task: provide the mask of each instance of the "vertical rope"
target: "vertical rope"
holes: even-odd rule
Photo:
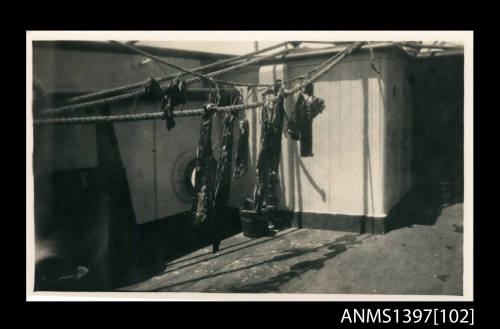
[[[156,120],[152,120],[153,126],[153,165],[154,185],[154,220],[158,219],[158,210],[157,189],[157,154],[156,133]]]
[[[153,167],[154,185],[153,183],[154,191],[154,220],[158,219],[158,209],[157,188],[157,151],[156,130],[156,120],[152,120],[153,128]],[[157,71],[158,64],[155,61],[155,71]],[[153,103],[155,109],[156,111],[156,103]]]

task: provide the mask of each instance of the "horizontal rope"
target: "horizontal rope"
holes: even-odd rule
[[[97,107],[127,100],[144,94],[145,90],[138,90],[133,92],[118,95],[106,98],[99,99],[92,101],[76,104],[69,105],[52,109],[47,109],[41,112],[42,115],[58,114],[83,109]],[[275,53],[250,60],[250,61],[217,71],[212,72],[206,75],[206,77],[212,77],[223,74],[239,70],[251,65],[257,64],[261,62],[289,52],[291,50],[285,49]],[[186,84],[191,84],[200,81],[200,78],[196,77],[191,79],[186,80]]]
[[[165,118],[165,112],[153,112],[151,113],[146,113],[122,115],[96,116],[65,118],[37,119],[33,121],[34,126],[54,124],[61,125],[88,124],[99,123],[109,123],[122,122],[139,121],[161,119]],[[264,102],[259,102],[257,103],[236,105],[224,107],[217,107],[213,108],[218,112],[221,112],[241,110],[255,108],[262,106]],[[204,113],[204,109],[194,109],[190,110],[174,111],[174,117],[182,117],[199,116]]]
[[[50,114],[48,113],[56,114],[62,112],[82,109],[94,107],[128,100],[128,99],[142,95],[145,91],[141,90],[137,92],[119,95],[90,102],[72,105],[50,110],[51,109],[43,111],[43,114]],[[306,74],[284,81],[285,84],[310,77],[311,74],[317,71],[322,67],[326,65],[341,54],[341,52],[321,64]],[[245,83],[233,81],[228,81],[213,79],[217,83],[237,86],[258,87],[271,87],[272,84]],[[247,63],[243,63],[238,67],[232,67],[210,73],[206,76],[213,76],[222,74],[245,67]],[[199,81],[196,78],[186,81],[186,83],[193,83]],[[256,58],[252,64],[255,64],[263,60],[263,58]],[[283,51],[269,56],[273,57],[282,53],[288,52],[288,50],[283,50]]]
[[[136,83],[90,93],[85,95],[74,97],[68,100],[67,103],[70,104],[78,103],[88,101],[106,96],[109,96],[127,92],[139,88],[143,88],[150,83],[150,79]],[[279,44],[256,51],[242,55],[233,57],[206,65],[194,68],[191,70],[196,72],[211,69],[234,62],[252,57],[258,54],[272,50],[286,45],[290,43],[290,40]],[[154,79],[161,83],[162,82],[173,79],[180,74],[176,73]],[[185,74],[181,74],[182,77]],[[222,83],[217,81],[215,82]]]
[[[102,116],[66,118],[40,119],[34,120],[33,124],[36,126],[50,124],[84,124],[104,122],[121,122],[160,119],[164,119],[164,112],[156,112],[154,113],[134,114],[128,115]],[[329,64],[305,81],[305,84],[314,82],[318,80],[333,69],[336,66],[347,56],[358,50],[365,42],[357,42],[340,53],[334,56],[329,60]],[[263,102],[259,102],[255,103],[234,105],[225,107],[215,107],[216,111],[221,112],[235,110],[255,109],[265,104]],[[194,110],[174,111],[174,117],[182,117],[203,115],[204,111],[203,109],[196,109]],[[300,85],[290,90],[286,90],[284,94],[286,96],[292,95],[301,90],[302,86]],[[272,102],[276,101],[277,97],[268,99]]]

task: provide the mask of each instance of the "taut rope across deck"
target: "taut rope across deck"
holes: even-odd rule
[[[127,115],[105,116],[93,116],[85,117],[63,118],[39,119],[33,121],[34,126],[50,124],[88,124],[102,122],[119,122],[164,119],[164,112],[157,112],[153,113],[133,114]],[[304,84],[315,82],[329,72],[342,61],[345,57],[358,50],[366,42],[356,42],[317,67],[309,73],[313,72],[312,76],[304,81]],[[67,111],[69,109],[73,110],[98,106],[109,104],[111,98],[122,100],[124,96],[128,99],[130,94],[125,94],[92,102],[80,104],[72,105],[72,107],[64,107],[46,111],[52,111],[48,113],[58,113]],[[222,112],[234,110],[254,109],[263,105],[263,102],[228,106],[224,107],[215,107],[215,111]],[[175,111],[174,117],[198,116],[203,114],[203,109]],[[235,67],[247,66],[249,62],[263,60],[263,57],[225,69],[207,74],[206,76],[212,76],[234,70]],[[285,91],[285,96],[290,96],[301,90],[301,84],[294,88]],[[188,83],[192,83],[201,78],[194,78],[186,81]],[[138,95],[138,92],[134,92],[133,96]],[[275,101],[276,97],[270,100]],[[272,57],[277,56],[273,53]],[[144,93],[141,90],[139,94]],[[321,66],[323,68],[318,70]]]
[[[71,104],[83,102],[92,100],[106,96],[110,96],[119,94],[145,87],[150,81],[150,79],[141,82],[118,87],[99,91],[80,96],[74,97],[68,100],[67,103]],[[290,41],[282,43],[253,52],[219,61],[206,65],[198,67],[192,69],[192,71],[197,72],[215,68],[218,67],[241,60],[247,59],[259,54],[273,50],[291,43]],[[184,76],[186,74],[181,74],[176,73],[154,79],[160,83],[176,78]],[[218,83],[223,83],[220,81],[214,80]]]
[[[138,90],[128,93],[122,94],[115,96],[77,104],[64,106],[59,108],[49,109],[42,111],[41,114],[45,115],[56,114],[90,108],[96,107],[123,101],[142,95],[146,92],[143,90]],[[227,68],[209,73],[205,75],[206,78],[210,78],[219,75],[239,70],[251,65],[257,64],[264,61],[275,58],[277,56],[282,55],[290,51],[288,48],[275,53],[261,57]],[[196,77],[191,79],[186,80],[186,84],[190,84],[201,81],[201,78]]]

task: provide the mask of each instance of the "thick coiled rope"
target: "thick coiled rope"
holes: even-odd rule
[[[85,102],[98,98],[120,94],[124,93],[144,87],[150,83],[150,79],[140,82],[109,89],[99,91],[80,96],[74,97],[67,100],[68,105],[76,103]],[[243,55],[233,57],[206,65],[194,68],[191,70],[196,72],[208,70],[241,60],[247,59],[264,52],[266,52],[286,45],[292,42],[288,41]],[[171,80],[179,76],[178,72],[162,77],[155,78],[159,83]],[[221,80],[215,82],[222,84]],[[181,74],[180,77],[184,76],[186,74]],[[247,84],[239,84],[243,86]]]
[[[90,108],[97,107],[105,105],[124,101],[144,94],[145,90],[139,90],[132,92],[118,95],[111,97],[99,99],[92,101],[77,104],[69,105],[57,108],[44,110],[39,114],[46,115],[50,115]],[[275,57],[289,52],[289,49],[285,49],[269,55],[256,58],[246,62],[217,71],[212,72],[205,75],[206,78],[210,78],[219,75],[239,70],[251,65],[257,64],[263,61],[275,58]],[[186,84],[190,84],[201,81],[201,78],[196,77],[191,79],[186,80]]]
[[[104,122],[120,122],[145,120],[162,119],[164,118],[164,112],[157,112],[155,113],[134,114],[128,115],[106,116],[83,117],[67,118],[39,119],[34,121],[34,126],[49,124],[84,124]],[[313,76],[306,80],[304,84],[312,83],[318,80],[328,73],[336,66],[347,56],[358,50],[365,42],[357,42],[331,58],[331,62],[322,69],[316,72]],[[224,107],[216,107],[215,110],[219,112],[244,110],[247,109],[254,109],[262,106],[265,102],[258,102],[256,103],[235,105]],[[174,117],[183,116],[197,116],[203,114],[203,109],[196,109],[194,110],[174,111]],[[302,86],[298,84],[295,88],[285,91],[284,95],[288,96],[292,95],[301,90]],[[270,101],[276,101],[276,97],[268,99]]]
[[[304,84],[312,83],[320,79],[329,72],[336,66],[347,56],[360,49],[365,42],[357,42],[352,45],[348,47],[343,51],[335,56],[332,57],[332,61],[328,64],[322,69],[318,71],[314,74],[308,79],[304,81]],[[302,86],[299,85],[294,88],[285,92],[285,96],[291,95],[301,90]]]
[[[135,121],[165,119],[165,112],[153,112],[151,113],[146,113],[123,115],[96,116],[65,118],[38,119],[33,121],[35,126],[52,124],[63,125],[85,124],[102,123],[128,122]],[[214,109],[218,112],[234,111],[257,108],[263,105],[263,101],[258,103],[234,105],[225,107],[217,107]],[[182,117],[199,116],[203,114],[204,110],[202,109],[195,109],[191,110],[174,111],[174,117]]]

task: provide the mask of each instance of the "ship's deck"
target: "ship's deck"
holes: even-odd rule
[[[463,204],[456,204],[443,209],[434,225],[414,225],[397,229],[383,235],[361,234],[321,230],[291,228],[278,232],[273,236],[251,239],[240,233],[222,241],[220,252],[213,254],[210,247],[203,248],[166,264],[164,272],[138,284],[121,288],[120,291],[147,291],[231,293],[318,293],[343,294],[403,294],[436,295],[462,295],[463,251]]]

